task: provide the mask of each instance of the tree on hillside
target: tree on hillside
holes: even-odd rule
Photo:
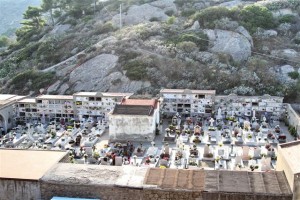
[[[49,12],[51,21],[53,26],[54,26],[53,10],[56,6],[57,0],[43,0],[43,2],[41,6],[43,10],[43,11],[48,12]]]
[[[44,21],[41,14],[42,12],[42,8],[36,7],[32,7],[30,5],[23,15],[24,20],[25,19],[21,24],[23,24],[23,26],[19,29],[16,31],[17,41],[19,41],[23,39],[26,40],[30,38],[33,34],[39,32],[43,26],[44,25]]]

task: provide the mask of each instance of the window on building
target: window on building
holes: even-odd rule
[[[89,97],[89,101],[95,101],[95,98],[93,97]]]
[[[37,100],[37,103],[42,103],[42,100]]]
[[[82,101],[76,101],[76,105],[82,105]]]
[[[96,97],[96,101],[101,101],[103,99],[100,97]]]
[[[205,95],[202,95],[198,94],[197,97],[199,99],[204,99],[205,97]]]

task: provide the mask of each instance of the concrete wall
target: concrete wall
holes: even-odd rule
[[[294,174],[287,161],[285,157],[285,156],[282,155],[282,150],[280,146],[278,147],[277,158],[276,167],[276,171],[284,171],[286,177],[291,189],[292,192],[293,190],[294,178]]]
[[[292,200],[292,195],[282,195],[270,194],[265,194],[241,193],[235,193],[217,192],[204,192],[203,195],[203,200]]]
[[[300,134],[300,117],[297,113],[292,107],[290,104],[287,104],[287,117],[289,124],[295,127],[296,127],[296,129],[299,136]]]
[[[41,199],[40,186],[39,182],[37,181],[13,180],[0,178],[0,199],[3,200],[39,200]]]
[[[299,200],[300,198],[300,173],[296,174],[294,176],[294,185],[293,196],[293,200]]]
[[[156,115],[151,116],[139,115],[110,115],[109,118],[109,132],[110,140],[113,141],[125,141],[129,140],[138,141],[151,141],[154,139],[155,135],[155,127],[156,121],[155,117]]]
[[[90,198],[99,198],[102,200],[163,200],[198,200],[202,199],[200,192],[178,191],[171,190],[173,191],[156,189],[128,188],[108,186],[107,187],[103,186],[83,185],[66,185],[54,184],[43,182],[45,183],[41,183],[41,191],[43,200],[48,200],[55,196],[73,197]]]

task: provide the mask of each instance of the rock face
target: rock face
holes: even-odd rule
[[[132,81],[127,78],[122,72],[116,71],[115,67],[116,67],[118,61],[118,57],[114,55],[110,54],[101,54],[91,59],[73,70],[70,74],[69,84],[72,85],[72,90],[76,92],[76,91],[80,91],[84,90],[89,91],[100,91],[131,92],[135,92],[142,88],[151,86],[149,82],[136,81]]]
[[[213,52],[220,53],[225,53],[231,55],[234,61],[242,61],[246,60],[250,55],[251,57],[251,44],[247,38],[245,36],[235,32],[223,30],[204,30],[204,32],[208,35],[210,42],[211,48],[209,49]]]
[[[292,79],[289,75],[290,72],[295,72],[295,68],[293,66],[289,65],[284,65],[282,66],[278,66],[274,67],[274,70],[276,75],[278,79],[281,83],[286,84],[295,82],[296,81]]]
[[[107,83],[108,80],[109,82],[109,75],[110,73],[116,65],[118,60],[118,57],[114,55],[108,54],[102,54],[93,58],[81,65],[71,72],[70,77],[70,83],[74,84],[73,88],[75,92],[76,91],[79,91],[84,90],[87,88],[89,88],[93,90],[104,84],[111,84],[111,82]]]
[[[131,6],[125,15],[121,16],[123,17],[122,22],[123,20],[124,25],[133,25],[145,22],[145,21],[149,21],[154,18],[155,18],[160,21],[164,21],[164,20],[168,19],[169,16],[165,14],[166,11],[171,10],[176,11],[176,7],[172,0],[162,0],[158,1],[155,1],[149,4],[144,4],[139,6],[135,5]],[[113,24],[116,25],[119,23],[119,15],[115,15],[112,20]]]
[[[300,55],[296,50],[292,49],[285,49],[281,50],[275,50],[271,51],[271,55],[274,56],[287,59],[292,60],[299,61],[300,59]]]
[[[59,25],[55,26],[51,32],[49,33],[52,35],[59,35],[64,33],[70,29],[71,25],[69,24],[62,24],[64,25]]]

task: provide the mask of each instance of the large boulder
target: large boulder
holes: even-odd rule
[[[243,35],[242,34],[230,31],[215,29],[217,30],[204,30],[204,31],[207,35],[209,37],[209,41],[210,45],[211,46],[210,51],[217,53],[223,53],[231,55],[234,61],[242,61],[247,60],[250,55],[251,57],[251,44],[247,38]]]

